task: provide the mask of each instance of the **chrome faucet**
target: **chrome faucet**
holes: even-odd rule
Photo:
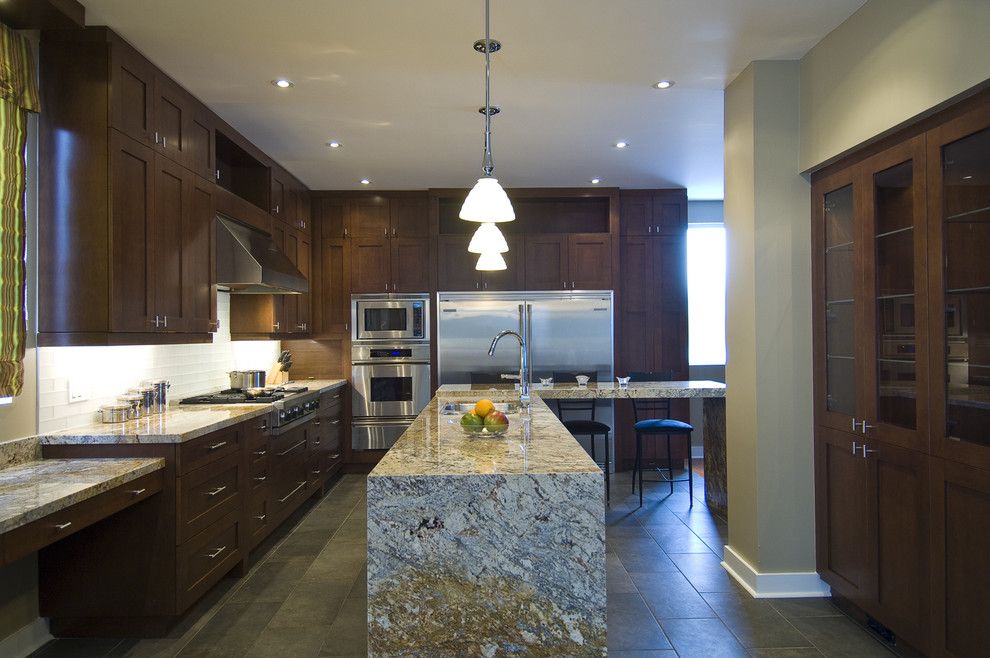
[[[503,337],[510,335],[518,340],[520,351],[520,366],[518,379],[520,388],[520,402],[526,406],[530,401],[530,372],[528,360],[528,347],[526,337],[528,335],[529,315],[528,305],[520,305],[520,332],[509,330],[500,331],[493,339],[488,352],[489,356],[494,357],[497,345]],[[503,375],[503,379],[510,377]]]

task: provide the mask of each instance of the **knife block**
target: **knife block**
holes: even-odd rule
[[[285,384],[289,381],[289,373],[281,371],[282,364],[276,361],[269,370],[266,376],[266,384],[272,386],[277,386]]]

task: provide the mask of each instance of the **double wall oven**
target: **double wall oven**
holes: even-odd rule
[[[429,294],[393,294],[352,295],[352,450],[389,449],[428,403],[431,391],[429,316]]]

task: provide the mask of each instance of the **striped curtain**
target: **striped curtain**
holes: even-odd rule
[[[23,385],[23,362],[25,351],[25,208],[27,113],[39,111],[37,80],[30,43],[21,35],[0,24],[0,397],[17,396]]]

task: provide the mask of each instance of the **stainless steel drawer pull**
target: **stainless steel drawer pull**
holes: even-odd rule
[[[314,426],[320,426],[321,422],[322,421],[316,420],[313,423]]]
[[[306,441],[304,440],[292,446],[286,450],[278,454],[279,457],[284,456],[298,448],[305,445]]]
[[[209,492],[206,492],[206,495],[213,497],[219,494],[224,491],[227,487],[226,485],[222,486],[221,486],[214,490]]]
[[[223,441],[216,444],[209,446],[208,450],[215,450],[220,448],[227,444],[227,442]]]
[[[254,517],[258,520],[264,522],[267,517],[267,515],[264,514]]]
[[[311,472],[315,475],[319,475],[321,472],[321,470],[317,468]]]
[[[254,480],[260,482],[264,482],[267,478],[267,476],[258,476],[254,478]]]
[[[267,454],[267,450],[258,450],[260,451],[255,451],[254,454],[259,457],[263,456]]]
[[[258,430],[263,431],[268,429],[267,421],[263,421],[261,425],[257,428]]]
[[[284,498],[279,499],[279,503],[283,503],[290,498],[302,488],[306,486],[307,482],[302,482],[288,494]]]
[[[146,488],[142,488],[140,489],[134,490],[133,489],[131,493],[136,496],[140,495],[146,491]]]
[[[859,451],[861,446],[857,442],[853,441],[852,444],[852,455],[856,455],[858,451]]]
[[[55,524],[55,528],[59,530],[63,530],[71,526],[72,522],[71,521],[60,524]]]
[[[336,425],[340,424],[341,421],[338,419],[334,420],[329,422],[331,423],[329,424]]]
[[[330,459],[334,459],[335,460],[340,458],[340,453],[338,453],[330,455]]]
[[[315,445],[320,445],[321,441],[321,439],[315,439],[314,442]]]
[[[225,551],[227,547],[223,546],[218,548],[212,553],[208,553],[207,555],[210,559],[214,559],[218,557],[221,553]]]

